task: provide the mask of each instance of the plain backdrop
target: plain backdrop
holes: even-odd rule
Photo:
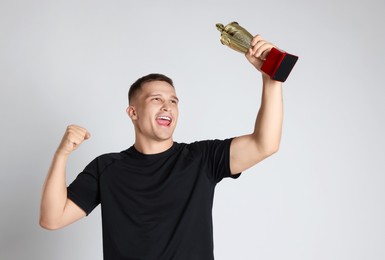
[[[174,140],[181,142],[236,136],[251,133],[260,103],[261,76],[242,55],[220,44],[215,24],[237,21],[253,34],[259,34],[279,47],[301,57],[284,86],[285,116],[281,148],[278,153],[245,172],[238,180],[224,180],[217,187],[214,205],[214,234],[216,260],[239,259],[313,259],[326,260],[385,259],[385,186],[384,145],[385,120],[384,90],[385,2],[381,0],[267,1],[209,1],[118,1],[80,0],[54,1],[0,0],[0,113],[1,117],[0,212],[0,259],[102,259],[100,206],[91,215],[64,229],[52,232],[39,228],[38,221],[41,190],[53,154],[67,125],[74,123],[86,127],[93,137],[71,155],[68,166],[67,182],[71,182],[92,159],[104,153],[124,150],[133,144],[134,136],[132,124],[125,113],[128,87],[139,77],[152,72],[163,73],[173,78],[180,101],[180,118]]]

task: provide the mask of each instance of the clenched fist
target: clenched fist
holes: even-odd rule
[[[69,126],[68,126],[59,146],[57,150],[57,153],[63,155],[68,155],[79,147],[82,142],[90,138],[90,134],[85,128],[75,125],[71,125]]]

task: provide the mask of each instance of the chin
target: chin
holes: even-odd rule
[[[173,139],[173,135],[172,133],[170,134],[161,134],[157,135],[157,139],[161,141],[166,141],[171,140]]]
[[[172,134],[171,136],[158,136],[158,140],[161,141],[168,141],[173,139],[173,138]]]

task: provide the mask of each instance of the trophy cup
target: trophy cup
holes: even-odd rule
[[[282,51],[276,48],[272,48],[262,65],[261,70],[270,76],[270,78],[279,81],[284,82],[287,78],[298,59],[298,57]],[[254,37],[246,30],[242,27],[236,22],[232,22],[225,26],[220,23],[216,24],[217,29],[221,32],[221,36],[220,40],[223,45],[226,45],[235,50],[242,53],[247,53],[251,46],[251,42]]]

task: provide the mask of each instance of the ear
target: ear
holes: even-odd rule
[[[136,110],[134,106],[131,105],[127,107],[126,111],[128,115],[131,119],[131,120],[135,120],[137,119],[137,115]]]

